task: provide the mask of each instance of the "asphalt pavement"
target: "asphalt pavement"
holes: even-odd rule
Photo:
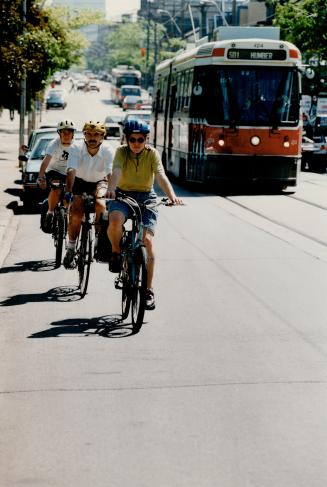
[[[18,226],[19,216],[15,214],[14,209],[18,205],[20,200],[19,195],[20,186],[19,184],[20,176],[18,159],[19,145],[19,115],[15,112],[14,120],[10,120],[9,110],[4,110],[0,115],[0,266],[1,268],[8,254]]]

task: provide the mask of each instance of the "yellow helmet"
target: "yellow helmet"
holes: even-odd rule
[[[106,129],[104,124],[98,121],[91,121],[93,120],[90,121],[85,123],[83,127],[83,132],[89,130],[94,131],[103,135],[107,134],[106,133]]]

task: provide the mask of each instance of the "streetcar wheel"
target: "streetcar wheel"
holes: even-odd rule
[[[79,288],[81,297],[84,297],[86,293],[89,279],[90,268],[92,259],[92,249],[91,232],[90,230],[86,231],[82,230],[81,240],[78,253],[77,264],[78,271],[79,275]]]
[[[65,209],[61,208],[56,214],[56,220],[54,224],[54,239],[56,251],[55,260],[55,268],[59,268],[61,266],[62,256],[63,245],[65,237],[66,232],[65,217]]]
[[[136,252],[134,260],[134,268],[132,285],[131,292],[131,299],[133,331],[137,331],[141,328],[143,321],[145,309],[145,297],[147,286],[146,253],[144,247],[139,247]]]

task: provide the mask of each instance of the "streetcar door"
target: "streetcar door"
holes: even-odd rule
[[[173,120],[175,108],[176,96],[177,90],[177,86],[175,83],[171,88],[170,104],[169,109],[169,113],[168,134],[168,161],[169,163],[172,159],[173,137]]]

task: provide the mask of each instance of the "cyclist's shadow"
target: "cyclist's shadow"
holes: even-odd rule
[[[89,318],[75,318],[56,321],[49,324],[53,327],[52,328],[31,334],[28,338],[47,338],[60,337],[70,335],[92,336],[97,335],[108,338],[122,338],[130,336],[136,333],[131,323],[124,323],[120,315],[106,315],[104,316]]]
[[[42,272],[51,271],[55,269],[55,260],[43,260],[39,261],[30,261],[16,262],[13,266],[3,267],[0,270],[0,274],[4,274],[14,272],[24,272],[28,271],[37,272]]]

